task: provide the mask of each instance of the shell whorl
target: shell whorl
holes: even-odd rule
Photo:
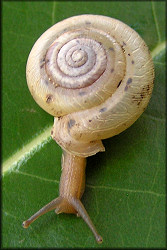
[[[86,157],[104,150],[101,140],[115,135],[121,132],[133,124],[138,117],[142,114],[148,103],[152,92],[154,75],[152,59],[145,43],[142,39],[135,31],[125,24],[118,20],[109,17],[93,15],[84,15],[68,18],[56,24],[46,31],[37,41],[32,49],[27,62],[27,80],[29,88],[36,102],[46,111],[55,117],[52,136],[63,149],[73,154]]]
[[[75,38],[71,40],[71,36],[76,35],[82,34],[82,31],[78,33],[74,32],[70,32],[70,34],[66,34],[66,43],[62,46],[60,37],[51,47],[48,51],[46,55],[46,71],[48,75],[51,80],[56,86],[60,86],[66,88],[70,88],[74,89],[78,88],[82,88],[90,85],[98,79],[102,75],[106,68],[106,61],[107,63],[106,55],[104,50],[100,44],[95,41],[91,39],[85,38]]]

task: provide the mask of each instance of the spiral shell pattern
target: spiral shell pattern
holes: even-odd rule
[[[46,111],[55,117],[52,136],[56,141],[64,150],[76,155],[86,157],[105,150],[101,140],[118,134],[133,124],[144,111],[149,101],[152,92],[154,75],[153,62],[146,44],[136,32],[128,26],[120,21],[109,17],[93,15],[84,15],[68,18],[56,24],[46,31],[37,41],[33,47],[29,56],[26,70],[28,86],[36,102]]]

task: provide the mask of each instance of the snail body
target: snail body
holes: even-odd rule
[[[83,15],[69,18],[62,21],[56,24],[46,31],[37,41],[33,47],[28,58],[26,72],[28,87],[34,99],[43,109],[54,117],[54,124],[51,132],[52,138],[63,148],[62,172],[62,176],[60,184],[60,196],[56,199],[44,207],[41,214],[37,212],[36,216],[23,223],[25,227],[40,215],[55,208],[57,213],[62,212],[76,213],[82,216],[93,232],[98,242],[102,241],[80,200],[84,191],[86,157],[90,156],[105,150],[101,140],[111,137],[120,133],[134,123],[144,111],[150,99],[153,87],[154,72],[153,63],[148,48],[143,40],[135,31],[125,24],[118,20],[109,17],[94,15]]]

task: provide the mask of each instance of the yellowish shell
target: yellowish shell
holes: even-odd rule
[[[153,87],[154,72],[153,63],[148,48],[143,40],[135,31],[125,24],[118,20],[109,17],[94,15],[83,15],[69,18],[62,21],[56,24],[46,31],[36,42],[31,51],[28,59],[26,72],[28,85],[32,95],[37,103],[47,112],[54,116],[54,126],[52,132],[52,136],[61,147],[66,151],[76,155],[86,157],[97,153],[104,150],[101,140],[118,134],[133,124],[144,111],[150,99]]]

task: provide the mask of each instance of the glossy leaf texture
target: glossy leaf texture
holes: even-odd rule
[[[83,248],[90,247],[109,248],[144,247],[150,248],[165,247],[165,114],[165,1],[52,1],[4,1],[2,7],[3,14],[2,45],[2,76],[3,80],[2,91],[2,157],[3,162],[2,169],[3,174],[2,183],[2,236],[1,247],[6,248],[27,248],[62,247]],[[82,219],[72,215],[63,214],[57,215],[52,211],[36,221],[27,229],[22,229],[22,222],[58,195],[59,182],[61,171],[61,148],[50,138],[50,132],[53,122],[53,118],[39,107],[31,96],[26,83],[25,70],[28,55],[34,43],[42,33],[55,23],[68,17],[85,13],[105,15],[116,18],[126,23],[138,32],[148,45],[153,57],[155,68],[155,85],[150,103],[142,116],[128,129],[119,135],[103,141],[107,151],[88,158],[86,173],[86,188],[82,201],[103,239],[103,243],[98,245],[89,229]]]

